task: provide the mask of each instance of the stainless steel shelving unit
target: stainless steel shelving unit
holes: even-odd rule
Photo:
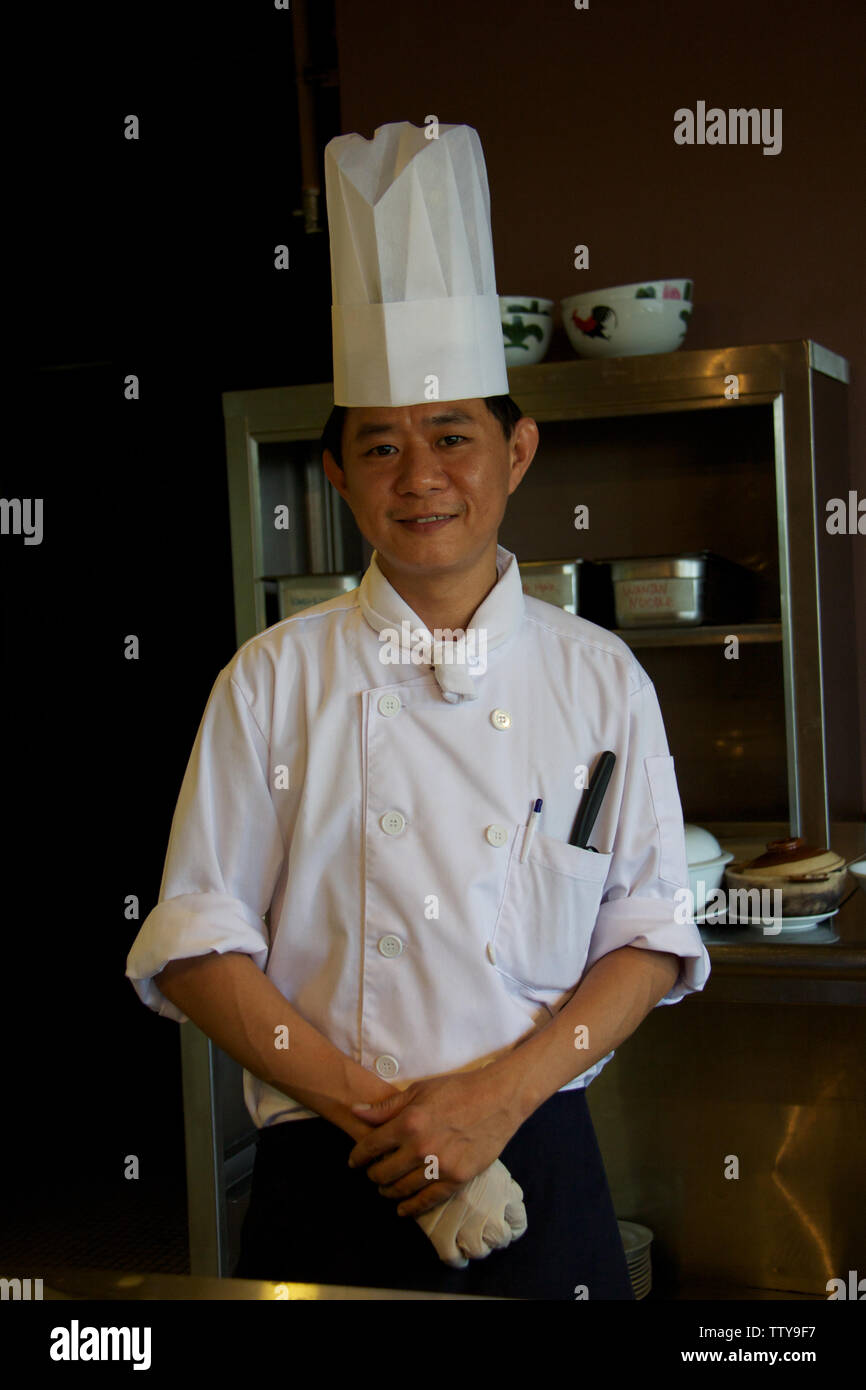
[[[781,646],[781,697],[790,828],[817,843],[828,843],[830,819],[847,817],[858,776],[857,693],[844,640],[848,551],[841,537],[828,537],[822,524],[826,498],[847,495],[847,361],[810,340],[787,342],[604,360],[548,363],[509,371],[510,390],[526,415],[578,431],[581,422],[657,416],[704,412],[708,430],[723,413],[761,405],[770,425],[778,573],[778,614],[753,623],[686,629],[632,630],[619,634],[636,649],[699,651],[735,632],[743,643]],[[228,393],[223,398],[227,442],[237,644],[267,627],[266,598],[279,560],[265,513],[285,478],[311,478],[318,438],[333,403],[329,384]],[[240,1119],[242,1071],[188,1023],[183,1055],[193,1274],[229,1274],[231,1186],[251,1168],[254,1134],[251,1123],[246,1134]],[[340,517],[319,491],[300,505],[307,528],[307,564],[314,570],[326,570],[339,552]],[[847,730],[844,743],[828,747],[839,728]],[[821,596],[832,590],[833,602],[822,605]],[[228,1112],[235,1117],[228,1130],[222,1117]],[[550,551],[559,558],[563,543],[556,542]]]

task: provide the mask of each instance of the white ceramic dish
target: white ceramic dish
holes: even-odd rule
[[[692,303],[694,284],[691,278],[671,278],[673,279],[647,280],[579,292],[582,298],[597,298],[601,295],[605,301],[635,299],[677,300]]]
[[[838,908],[829,912],[803,917],[777,917],[765,924],[758,921],[738,921],[730,924],[732,928],[756,929],[761,932],[766,925],[769,929],[765,934],[769,937],[809,932],[821,923],[828,921],[838,913]],[[720,925],[727,926],[725,909],[720,909],[700,918],[696,914],[695,921],[697,925]]]
[[[500,309],[502,313],[509,311],[534,315],[540,315],[553,316],[555,301],[532,295],[499,295]]]
[[[500,316],[503,327],[506,366],[532,365],[542,361],[548,350],[552,335],[554,301],[531,296],[499,296]]]
[[[726,866],[735,858],[732,853],[722,850],[720,843],[710,831],[698,825],[687,823],[684,827],[690,890],[692,894],[694,914],[702,914],[709,894],[721,887]]]
[[[731,852],[722,852],[716,859],[694,864],[690,863],[688,867],[690,889],[693,896],[695,914],[703,912],[707,899],[711,893],[719,889],[723,882],[726,866],[735,858]]]
[[[719,857],[723,852],[720,843],[710,831],[696,824],[686,823],[684,829],[687,858],[689,865],[709,862]]]
[[[682,300],[628,299],[606,302],[600,293],[589,298],[583,294],[561,300],[563,323],[572,346],[579,357],[602,358],[674,352],[685,338],[692,309],[691,303]]]
[[[848,865],[848,871],[854,879],[861,890],[866,891],[866,857]]]
[[[651,1229],[641,1224],[618,1219],[617,1223],[623,1243],[627,1259],[645,1250],[652,1242],[655,1236]]]

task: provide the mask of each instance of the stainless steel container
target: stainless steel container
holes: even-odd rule
[[[578,569],[582,560],[575,560],[566,562],[521,562],[518,567],[524,593],[557,606],[574,615],[578,613],[579,582]]]
[[[647,626],[696,625],[703,621],[706,555],[685,555],[677,557],[651,557],[611,562],[617,626],[623,628]]]
[[[332,599],[345,592],[349,592],[359,587],[362,577],[361,573],[331,574],[324,573],[285,577],[279,579],[279,614],[281,620],[307,608]]]

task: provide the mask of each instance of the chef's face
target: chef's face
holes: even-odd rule
[[[361,532],[393,570],[420,575],[468,570],[495,555],[497,535],[509,496],[515,491],[533,458],[539,441],[536,422],[524,416],[507,442],[501,426],[482,398],[447,402],[434,401],[403,407],[355,407],[347,409],[343,430],[341,469],[329,451],[323,452],[325,474],[350,507]],[[419,519],[445,516],[447,520],[425,522]]]

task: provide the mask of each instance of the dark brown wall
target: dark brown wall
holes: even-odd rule
[[[689,0],[591,0],[588,11],[575,10],[570,0],[438,0],[434,6],[398,4],[391,0],[336,0],[343,130],[371,137],[377,125],[405,119],[422,126],[426,115],[478,129],[488,169],[498,290],[558,299],[578,290],[665,276],[690,276],[695,282],[695,309],[685,346],[697,348],[811,338],[849,360],[851,485],[866,495],[866,298],[864,270],[862,56],[866,43],[866,9],[860,0],[732,0],[721,7]],[[772,157],[757,146],[678,146],[673,141],[674,110],[708,106],[782,109],[782,152]],[[866,538],[858,543],[858,620],[862,709],[866,713]],[[591,270],[574,271],[572,249],[577,242],[589,245]],[[560,327],[547,360],[572,355]]]

